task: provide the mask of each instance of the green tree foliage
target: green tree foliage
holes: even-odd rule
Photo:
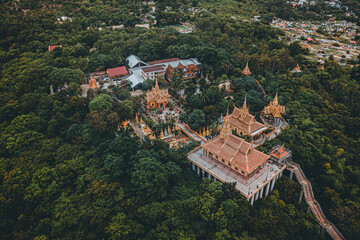
[[[107,109],[111,109],[113,105],[112,104],[112,100],[109,95],[104,94],[100,94],[102,95],[97,96],[94,100],[90,101],[89,106],[90,111],[95,111],[95,110],[99,111]]]
[[[309,18],[302,8],[294,9],[284,1],[181,1],[155,0],[157,24],[163,26],[189,21],[196,27],[192,34],[181,34],[172,28],[138,28],[134,26],[150,7],[140,2],[128,1],[47,1],[2,1],[0,9],[0,231],[1,239],[284,239],[325,239],[313,215],[306,214],[307,204],[298,204],[300,186],[285,176],[277,182],[276,190],[269,196],[258,200],[253,207],[229,185],[198,178],[187,165],[186,153],[197,145],[193,143],[176,151],[161,141],[142,141],[130,130],[118,129],[119,123],[134,116],[141,105],[141,97],[132,97],[127,87],[90,91],[87,98],[81,96],[81,85],[85,82],[84,73],[125,65],[126,57],[134,53],[145,61],[178,57],[199,59],[203,76],[198,80],[190,80],[182,84],[168,82],[175,91],[185,87],[184,108],[191,128],[198,129],[217,121],[232,105],[241,106],[246,93],[250,110],[255,115],[279,92],[279,102],[286,105],[287,119],[291,127],[275,139],[267,142],[261,147],[266,151],[276,144],[284,143],[292,150],[294,160],[300,163],[312,184],[316,196],[326,214],[348,239],[359,239],[359,196],[360,174],[358,158],[359,132],[359,69],[341,66],[330,58],[322,71],[302,59],[307,52],[294,43],[289,46],[278,39],[283,33],[266,25],[274,14],[288,19]],[[251,12],[246,8],[265,10],[265,20],[251,23],[229,17],[242,11]],[[219,89],[217,83],[230,79],[232,93]],[[253,77],[243,77],[241,72],[248,60]],[[303,71],[299,76],[288,73],[298,62]],[[196,6],[209,9],[192,14],[189,8]],[[350,8],[358,12],[357,1],[347,1]],[[48,46],[62,44],[61,48],[48,51]],[[69,16],[72,20],[58,21],[58,16]],[[125,29],[112,29],[111,26],[124,24]],[[324,9],[323,2],[314,8]]]

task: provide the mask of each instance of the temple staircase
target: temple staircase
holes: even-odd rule
[[[311,210],[317,219],[319,223],[328,233],[334,240],[338,240],[345,239],[344,237],[336,227],[335,225],[328,220],[322,210],[320,205],[315,199],[310,181],[307,179],[299,164],[295,163],[291,161],[286,161],[287,169],[292,172],[291,173],[295,172],[296,177],[298,181],[302,187],[302,191],[299,202],[300,202],[302,195],[303,194],[304,194],[305,200]]]
[[[206,143],[208,141],[205,138],[198,134],[194,131],[186,124],[182,122],[179,122],[178,124],[182,131],[183,132],[189,137],[194,140],[201,143],[202,144]]]

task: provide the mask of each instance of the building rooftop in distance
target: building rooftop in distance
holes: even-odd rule
[[[112,68],[107,70],[107,72],[110,78],[113,78],[117,76],[124,76],[128,74],[127,70],[126,70],[125,66],[121,66],[121,67]]]
[[[152,65],[164,63],[169,62],[182,60],[179,58],[171,58],[169,59],[156,60],[154,61],[148,62],[149,65]]]
[[[165,69],[165,65],[154,65],[156,66],[151,66],[143,67],[142,69],[145,73],[157,71],[163,71]]]

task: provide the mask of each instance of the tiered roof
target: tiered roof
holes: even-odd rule
[[[178,69],[182,69],[184,75],[192,75],[199,71],[200,71],[199,67],[198,67],[194,64],[190,64],[186,66],[182,65],[184,64],[179,63],[177,67],[175,67],[175,68],[170,65],[169,64],[166,70],[166,76],[170,79],[174,71]]]
[[[158,84],[157,77],[155,81],[155,86],[152,90],[147,92],[146,97],[145,97],[148,103],[154,101],[158,103],[164,103],[166,99],[170,97],[170,94],[168,93],[168,89],[160,89]]]
[[[268,160],[270,156],[257,150],[253,148],[252,144],[247,142],[243,139],[232,134],[231,128],[230,127],[231,115],[224,116],[224,123],[220,135],[212,139],[203,145],[201,146],[208,151],[225,160],[235,167],[245,176],[251,173],[256,169],[262,164]]]
[[[237,108],[236,105],[233,111],[233,112],[230,116],[230,124],[237,128],[238,128],[250,135],[255,132],[265,127],[266,126],[261,123],[256,121],[255,117],[249,113],[246,102],[246,98],[245,96],[244,104],[242,108]]]
[[[283,115],[281,114],[285,114],[285,106],[279,105],[278,100],[278,93],[276,93],[276,95],[274,99],[268,106],[264,108],[264,114],[267,115],[271,115],[275,118],[279,118]]]
[[[278,147],[274,149],[274,150],[270,152],[270,155],[276,158],[277,159],[282,159],[288,155],[289,153],[290,155],[290,151],[287,150],[283,147],[285,146],[278,146]]]

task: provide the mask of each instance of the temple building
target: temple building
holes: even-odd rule
[[[297,66],[290,72],[295,73],[301,73],[302,72],[298,63]]]
[[[237,136],[233,135],[231,125],[231,115],[227,114],[224,118],[224,122],[219,135],[207,142],[196,148],[188,154],[188,159],[192,166],[193,170],[197,170],[198,175],[223,182],[232,183],[236,182],[235,189],[237,190],[250,201],[251,205],[259,198],[264,196],[268,196],[269,192],[273,190],[276,180],[282,175],[282,171],[287,167],[283,164],[271,160],[269,155],[255,149],[252,144]]]
[[[168,102],[168,97],[169,99],[170,95],[168,92],[168,89],[161,90],[158,85],[157,77],[155,81],[155,86],[151,91],[149,90],[147,91],[145,99],[146,99],[147,103],[147,107],[150,109],[156,108],[159,109],[165,109],[166,106]]]
[[[169,64],[166,70],[165,77],[166,75],[167,80],[171,81],[172,76],[174,75],[174,71],[179,70],[181,69],[182,73],[182,80],[186,80],[190,79],[195,78],[196,74],[200,71],[199,67],[194,64],[190,64],[185,66],[179,62],[178,66],[174,67],[173,67]]]
[[[247,75],[251,75],[252,74],[248,66],[248,62],[247,61],[246,66],[242,72],[243,74]]]
[[[236,134],[240,136],[245,135],[249,136],[252,138],[256,139],[260,137],[261,137],[263,131],[267,129],[265,125],[257,121],[256,120],[254,116],[249,113],[246,102],[246,96],[244,102],[244,103],[242,108],[238,108],[235,106],[233,111],[231,115],[230,116],[230,127]]]
[[[285,114],[285,106],[279,105],[278,100],[278,93],[276,93],[276,95],[274,99],[269,105],[265,107],[262,113],[265,117],[272,121],[276,123],[278,123],[282,117],[283,114]]]

